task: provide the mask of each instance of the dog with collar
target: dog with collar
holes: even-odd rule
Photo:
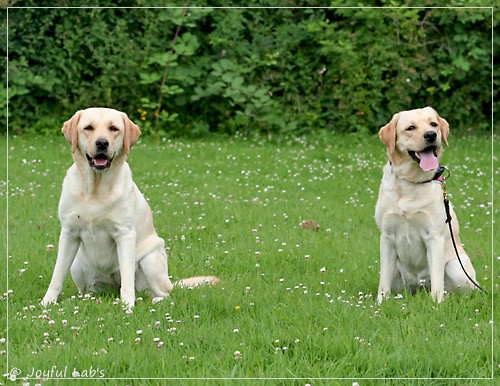
[[[389,161],[384,168],[375,214],[376,222],[381,232],[380,243],[380,277],[377,300],[380,304],[392,291],[398,292],[404,289],[414,292],[420,288],[429,288],[433,299],[440,303],[443,299],[445,292],[474,289],[474,285],[464,272],[460,264],[461,261],[470,278],[475,281],[475,272],[470,259],[459,240],[459,227],[457,217],[450,205],[450,213],[453,219],[452,225],[460,260],[457,257],[447,225],[441,184],[438,177],[442,169],[439,163],[443,150],[443,143],[448,145],[449,125],[431,106],[419,109],[404,111],[394,114],[391,121],[380,129],[379,136],[382,142],[386,145]]]

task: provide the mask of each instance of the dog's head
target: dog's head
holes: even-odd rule
[[[113,109],[105,108],[89,108],[77,112],[69,120],[64,123],[62,130],[66,138],[72,147],[72,152],[80,152],[82,156],[86,158],[90,166],[94,171],[104,171],[109,168],[116,157],[122,155],[128,155],[132,146],[140,136],[140,131],[137,125],[132,122],[125,113]]]
[[[445,119],[440,117],[434,109],[430,107],[425,108],[399,112],[394,115],[389,123],[382,127],[379,132],[379,136],[383,143],[387,146],[389,159],[392,163],[395,170],[405,175],[405,179],[416,180],[422,178],[422,172],[426,175],[431,174],[439,168],[439,158],[443,152],[442,143],[448,145],[447,138],[449,134],[449,124]]]

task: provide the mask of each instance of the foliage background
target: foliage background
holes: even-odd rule
[[[410,8],[436,5],[431,1],[402,1],[380,0],[375,2],[331,1],[332,8],[229,9],[189,8],[183,6],[238,6],[239,1],[218,1],[176,2],[133,0],[102,1],[36,0],[13,0],[9,5],[32,7],[8,9],[8,80],[9,126],[14,133],[29,131],[51,132],[78,109],[100,105],[110,106],[126,112],[139,123],[144,133],[157,137],[174,136],[198,136],[211,132],[229,133],[260,131],[282,134],[305,134],[321,129],[339,132],[375,133],[396,111],[431,105],[449,120],[454,130],[476,132],[490,129],[492,93],[492,8],[460,8],[464,6],[484,6],[484,0],[450,0],[446,5],[459,8]],[[265,0],[249,0],[245,6],[325,6],[321,1],[291,1],[283,4]],[[338,8],[363,5],[406,6],[402,8]],[[155,5],[180,5],[177,9],[133,8]],[[110,6],[106,8],[42,8],[73,6]],[[7,60],[4,50],[1,64],[6,70]],[[6,109],[1,108],[0,119],[6,121]],[[2,71],[2,82],[7,82],[7,71]],[[0,99],[4,104],[8,100],[5,94]],[[6,12],[2,22],[7,23]]]

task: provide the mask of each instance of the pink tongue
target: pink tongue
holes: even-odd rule
[[[428,171],[433,169],[437,169],[439,165],[438,163],[438,159],[434,154],[433,150],[429,150],[429,151],[419,153],[420,161],[420,166],[424,171]]]
[[[95,157],[94,162],[97,166],[105,166],[107,163],[108,162],[107,159],[103,158],[96,158]]]

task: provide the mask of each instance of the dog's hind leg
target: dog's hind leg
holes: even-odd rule
[[[83,265],[80,259],[76,258],[73,263],[71,267],[71,274],[73,281],[77,287],[80,294],[85,293],[90,285],[88,268]]]
[[[160,301],[169,296],[169,294],[172,289],[172,284],[168,276],[168,271],[167,258],[164,251],[157,249],[148,254],[140,260],[137,275],[137,290],[145,290],[151,293],[154,303]]]
[[[445,266],[445,290],[449,292],[461,290],[467,290],[474,289],[475,285],[468,279],[461,266],[458,258],[454,258],[448,262]],[[476,276],[475,271],[467,254],[460,254],[460,259],[468,275],[476,282]]]

